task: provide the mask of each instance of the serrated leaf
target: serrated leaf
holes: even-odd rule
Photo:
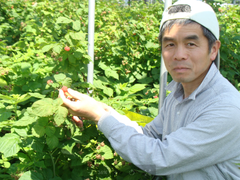
[[[0,79],[0,87],[3,87],[8,85],[6,81],[1,78]]]
[[[50,149],[53,149],[57,147],[59,142],[58,138],[55,136],[50,136],[52,137],[48,137],[47,136],[46,141],[47,144]]]
[[[32,171],[28,171],[24,173],[19,179],[20,180],[44,180],[43,176],[41,176],[43,175],[37,172]]]
[[[74,46],[72,40],[73,39],[71,39],[69,34],[67,34],[66,33],[65,38],[70,45],[73,46]]]
[[[9,117],[11,117],[12,113],[5,110],[6,109],[1,109],[0,112],[0,122],[7,120],[8,120]],[[3,112],[3,110],[4,110],[4,111]]]
[[[53,110],[53,100],[49,98],[46,98],[39,100],[35,102],[34,103],[32,106],[32,112],[36,115],[41,117],[45,117],[53,115],[54,111]]]
[[[45,97],[47,95],[43,95],[39,93],[29,93],[32,97],[39,98],[41,99]]]
[[[73,22],[73,26],[72,26],[74,30],[79,31],[81,27],[81,24],[79,20]]]
[[[28,129],[25,127],[23,128],[13,128],[16,133],[22,137],[26,137],[28,134],[27,133]]]
[[[53,51],[57,53],[58,54],[60,54],[63,48],[64,47],[60,44],[58,44],[53,47]]]
[[[49,119],[48,117],[39,117],[37,121],[37,123],[41,126],[47,126]]]
[[[59,106],[61,106],[63,104],[63,100],[60,98],[58,98],[54,100],[53,103],[54,109],[56,109],[57,110]],[[67,87],[69,87],[68,85]]]
[[[113,90],[111,88],[105,87],[104,86],[103,93],[109,96],[110,98],[113,94]]]
[[[113,159],[114,156],[112,150],[109,146],[105,145],[102,147],[98,150],[97,150],[99,154],[103,155],[101,156],[104,157],[106,159]]]
[[[68,55],[68,59],[71,64],[75,64],[76,62],[76,57],[75,59],[74,55],[70,54]]]
[[[56,22],[56,23],[60,24],[58,23],[62,23],[67,24],[72,22],[72,20],[68,18],[64,17],[59,17]]]
[[[133,85],[133,86],[129,88],[129,93],[132,94],[133,94],[146,88],[144,87],[147,85],[143,84],[137,84]]]
[[[70,35],[72,39],[79,40],[83,40],[84,42],[85,38],[85,33],[79,32],[71,32]]]
[[[55,123],[59,126],[65,121],[68,113],[68,111],[65,107],[59,106],[59,107],[56,112],[54,118]]]
[[[71,155],[72,153],[72,151],[73,147],[77,144],[75,142],[71,142],[69,143],[62,148],[62,153]]]
[[[32,128],[32,135],[36,137],[42,137],[45,133],[45,128],[42,126],[38,124],[35,124]]]
[[[119,78],[119,76],[117,72],[113,70],[110,69],[110,68],[106,68],[108,69],[105,69],[105,75],[108,77],[112,77],[118,80]]]
[[[53,44],[49,44],[51,45],[47,45],[42,48],[42,52],[45,53],[43,52],[48,52],[51,48],[52,50]]]
[[[84,163],[90,160],[92,157],[94,153],[94,152],[87,154],[83,157],[82,162],[83,163]]]
[[[62,85],[65,86],[70,87],[72,83],[72,79],[68,77],[63,80],[65,81],[62,81]]]
[[[7,100],[13,100],[13,98],[9,96],[0,94],[0,99]]]
[[[43,141],[41,140],[43,139],[37,138],[39,139],[34,139],[31,145],[31,146],[35,151],[39,152],[43,152],[43,149],[45,145]]]
[[[56,129],[54,126],[47,126],[45,130],[46,134],[48,137],[52,137],[55,133]]]
[[[62,74],[58,74],[54,75],[54,80],[55,78],[56,82],[61,83],[63,80],[64,82],[64,80],[66,77],[66,75],[61,73]]]
[[[159,48],[159,44],[151,42],[152,41],[148,41],[146,45],[147,50],[148,49],[151,48]]]
[[[153,118],[139,114],[134,112],[123,110],[124,114],[125,112],[125,116],[126,116],[133,121],[135,121],[139,123],[139,124],[142,123],[141,125],[144,125],[152,121],[153,119]]]
[[[28,94],[25,94],[19,97],[16,102],[17,103],[23,102],[31,98],[31,95],[27,93]]]
[[[36,121],[36,117],[32,116],[25,115],[27,116],[24,116],[13,124],[13,126],[29,126],[27,125],[31,124]]]
[[[21,141],[19,136],[15,134],[11,133],[7,133],[9,134],[6,134],[2,137],[0,139],[0,152],[2,152],[3,153],[5,157],[10,157],[14,155],[19,152],[20,148],[19,144]]]

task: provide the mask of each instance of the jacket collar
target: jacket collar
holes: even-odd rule
[[[190,99],[195,100],[197,95],[203,91],[204,91],[204,89],[210,86],[211,86],[211,80],[215,77],[216,73],[218,73],[219,72],[215,64],[213,62],[207,74],[200,85],[199,85],[197,89],[196,88],[192,94],[186,99]],[[166,90],[168,90],[175,94],[173,96],[177,99],[184,96],[183,95],[184,93],[183,88],[181,83],[175,82],[174,80],[169,83],[169,84],[166,88]]]

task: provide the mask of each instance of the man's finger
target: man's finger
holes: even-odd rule
[[[68,91],[71,96],[75,99],[80,100],[82,100],[86,98],[89,98],[89,96],[81,93],[70,88],[68,88]]]
[[[81,120],[80,119],[78,116],[73,116],[72,118],[75,124],[82,130],[83,130],[83,121]]]
[[[60,88],[59,92],[59,96],[63,101],[64,105],[71,108],[71,107],[75,106],[73,104],[74,102],[66,98],[64,93]]]

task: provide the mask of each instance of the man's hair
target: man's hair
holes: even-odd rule
[[[167,30],[169,31],[172,27],[172,26],[176,24],[181,25],[185,25],[195,23],[199,24],[201,26],[203,33],[203,35],[207,38],[208,42],[208,46],[209,52],[209,54],[213,45],[217,39],[216,38],[211,31],[206,28],[200,24],[192,20],[188,19],[172,19],[174,20],[169,20],[163,24],[162,29],[161,27],[160,32],[158,38],[161,45],[162,43],[162,39],[163,33]],[[169,14],[181,12],[189,12],[191,11],[191,7],[188,5],[176,5],[171,7],[168,12]]]

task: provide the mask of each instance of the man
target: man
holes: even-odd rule
[[[79,116],[95,121],[98,125],[99,130],[103,132],[120,156],[144,170],[155,175],[166,175],[168,179],[177,180],[213,180],[240,179],[240,171],[237,164],[240,164],[240,94],[220,73],[214,63],[220,47],[218,22],[215,14],[211,7],[203,2],[191,0],[183,0],[177,2],[163,13],[163,18],[161,22],[159,39],[161,43],[162,55],[167,69],[174,80],[167,87],[171,92],[165,100],[160,113],[155,119],[143,128],[131,121],[126,117],[119,114],[111,108],[106,105],[96,101],[88,96],[69,89],[70,94],[80,101],[72,102],[65,98],[62,91],[60,89],[60,96],[75,118],[77,124],[80,120],[76,117]]]

